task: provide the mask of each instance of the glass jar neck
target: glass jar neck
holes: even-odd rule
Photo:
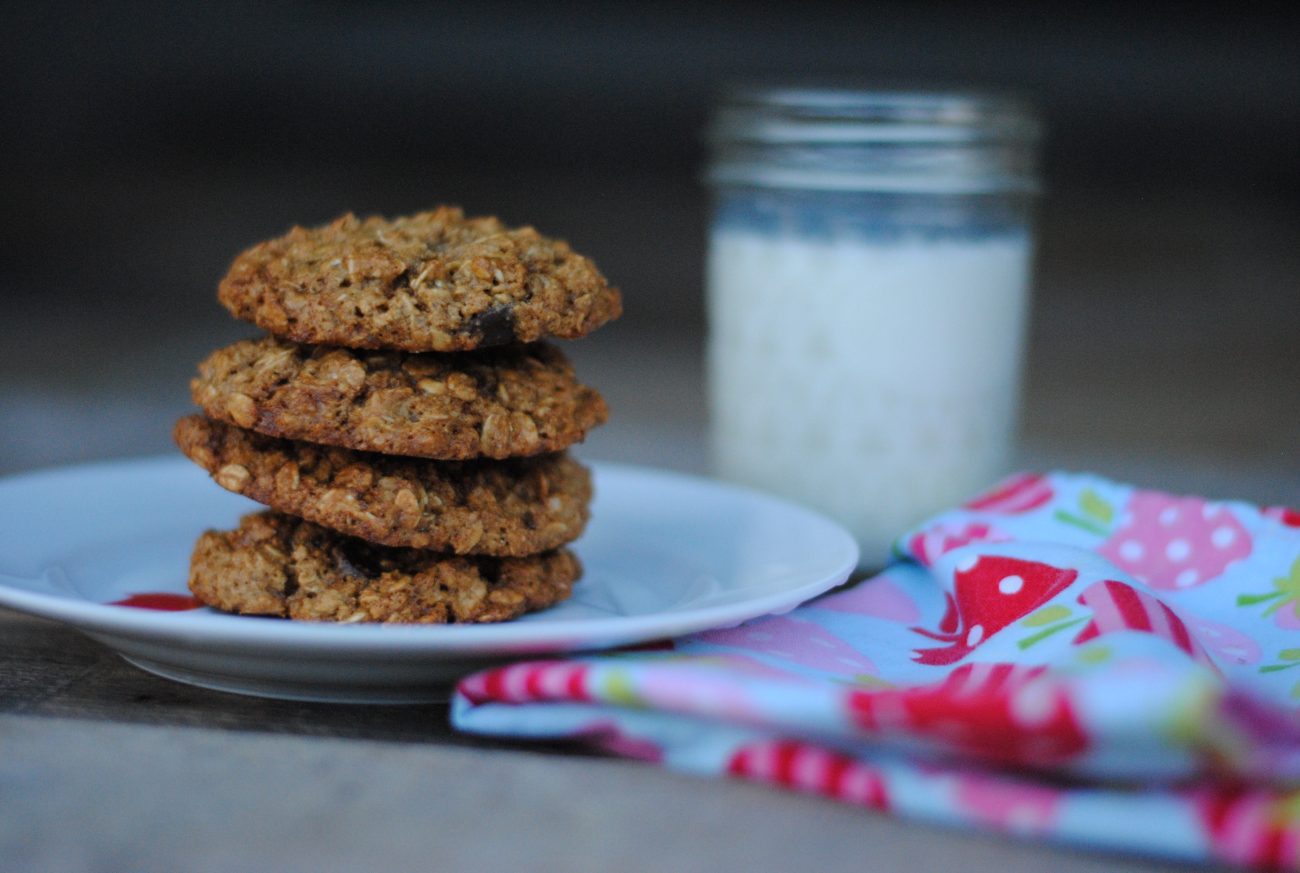
[[[1011,98],[974,94],[891,92],[833,89],[753,88],[734,91],[716,114],[708,132],[714,155],[706,178],[715,185],[797,189],[949,194],[1010,192],[1031,193],[1037,190],[1037,148],[1040,126],[1026,106]]]

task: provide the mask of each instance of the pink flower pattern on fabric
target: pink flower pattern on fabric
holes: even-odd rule
[[[873,676],[878,672],[874,663],[843,640],[810,621],[783,616],[773,616],[733,628],[710,631],[695,635],[694,639],[699,642],[751,650],[780,659],[789,663],[834,674],[857,674]]]
[[[1300,601],[1295,601],[1284,606],[1274,613],[1275,624],[1280,628],[1288,630],[1300,630]]]
[[[1185,614],[1183,618],[1192,635],[1206,650],[1227,662],[1240,665],[1251,665],[1259,663],[1262,657],[1262,653],[1259,643],[1253,638],[1225,624]]]
[[[1156,492],[1134,492],[1127,506],[1130,521],[1118,529],[1097,549],[1098,553],[1139,580],[1156,589],[1184,589],[1205,584],[1220,576],[1231,564],[1250,555],[1252,548],[1251,536],[1226,506],[1196,498],[1179,498]]]
[[[860,582],[848,590],[825,596],[816,602],[817,608],[881,619],[907,625],[917,621],[921,618],[920,610],[913,598],[887,577]]]
[[[1036,834],[1046,832],[1055,824],[1062,802],[1062,792],[1054,788],[1008,781],[973,773],[958,775],[954,792],[954,801],[973,818],[984,823],[1001,832]]]

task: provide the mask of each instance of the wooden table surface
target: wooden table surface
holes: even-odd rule
[[[139,671],[100,645],[65,627],[0,609],[0,868],[9,871],[343,870],[790,871],[1002,870],[1049,871],[1177,870],[1178,866],[1099,856],[906,823],[825,801],[726,780],[706,780],[597,755],[560,743],[511,743],[476,739],[451,730],[445,704],[382,706],[302,703],[237,696],[178,684]]]

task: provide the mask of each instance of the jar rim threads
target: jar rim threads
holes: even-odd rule
[[[706,132],[714,155],[707,178],[711,184],[825,190],[887,191],[966,194],[1038,191],[1037,147],[1043,131],[1029,104],[1012,95],[958,91],[932,92],[831,87],[749,85],[730,89]]]

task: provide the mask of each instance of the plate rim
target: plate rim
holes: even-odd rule
[[[64,623],[84,633],[149,640],[196,649],[282,650],[288,647],[301,654],[354,654],[365,652],[427,656],[589,651],[735,625],[762,615],[784,612],[846,581],[858,565],[859,547],[845,528],[818,511],[742,485],[669,469],[583,458],[596,476],[644,477],[691,487],[727,492],[739,498],[800,515],[827,528],[843,549],[832,569],[805,583],[727,604],[691,608],[678,613],[655,612],[632,616],[607,616],[552,621],[457,625],[403,625],[294,622],[255,616],[201,615],[178,623],[170,614],[130,609],[80,598],[27,590],[11,583],[22,579],[0,573],[0,606]],[[172,455],[156,455],[49,467],[0,477],[0,500],[6,488],[46,477],[117,472],[129,467],[189,469],[185,459]]]

